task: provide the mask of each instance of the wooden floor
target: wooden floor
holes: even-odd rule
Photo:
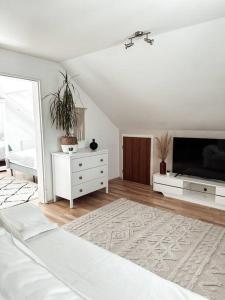
[[[223,211],[194,204],[178,200],[167,198],[158,193],[152,191],[151,187],[144,185],[119,179],[115,179],[109,183],[109,193],[105,195],[104,191],[98,191],[82,197],[74,201],[75,205],[73,209],[69,209],[69,201],[65,200],[60,200],[55,203],[47,204],[39,204],[46,216],[51,220],[61,225],[65,224],[73,220],[98,208],[108,204],[115,200],[123,197],[135,201],[151,206],[158,207],[169,210],[182,215],[195,218],[209,222],[225,226],[225,211]],[[38,205],[38,200],[34,202]]]

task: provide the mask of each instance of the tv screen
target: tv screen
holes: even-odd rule
[[[223,180],[225,181],[225,139],[213,139],[191,138],[179,138],[175,137],[173,140],[173,172],[175,173],[195,176],[212,179]]]

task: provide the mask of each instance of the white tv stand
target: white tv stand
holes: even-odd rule
[[[180,176],[175,177],[175,174],[163,175],[157,173],[153,175],[153,190],[159,192],[163,193],[163,195],[172,198],[174,198],[202,205],[219,209],[225,210],[225,182],[221,181],[211,180],[207,180],[195,177],[189,176]]]

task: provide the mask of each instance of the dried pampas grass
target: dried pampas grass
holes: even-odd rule
[[[171,143],[172,139],[172,137],[168,135],[168,131],[166,134],[161,136],[160,138],[156,137],[157,147],[158,153],[158,157],[163,161],[165,161],[168,155],[169,151],[169,147]]]

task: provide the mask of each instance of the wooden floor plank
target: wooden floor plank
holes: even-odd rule
[[[46,204],[38,204],[37,199],[33,202],[39,205],[48,218],[54,222],[58,223],[60,226],[70,222],[73,220],[98,208],[108,204],[120,198],[125,198],[159,208],[169,210],[182,215],[199,219],[208,222],[225,226],[225,211],[224,211],[182,201],[165,197],[159,193],[154,192],[150,186],[132,182],[117,179],[110,181],[109,188],[109,194],[105,194],[104,190],[95,192],[79,198],[74,201],[75,205],[73,209],[69,209],[69,201],[62,199],[58,200],[56,203]]]

